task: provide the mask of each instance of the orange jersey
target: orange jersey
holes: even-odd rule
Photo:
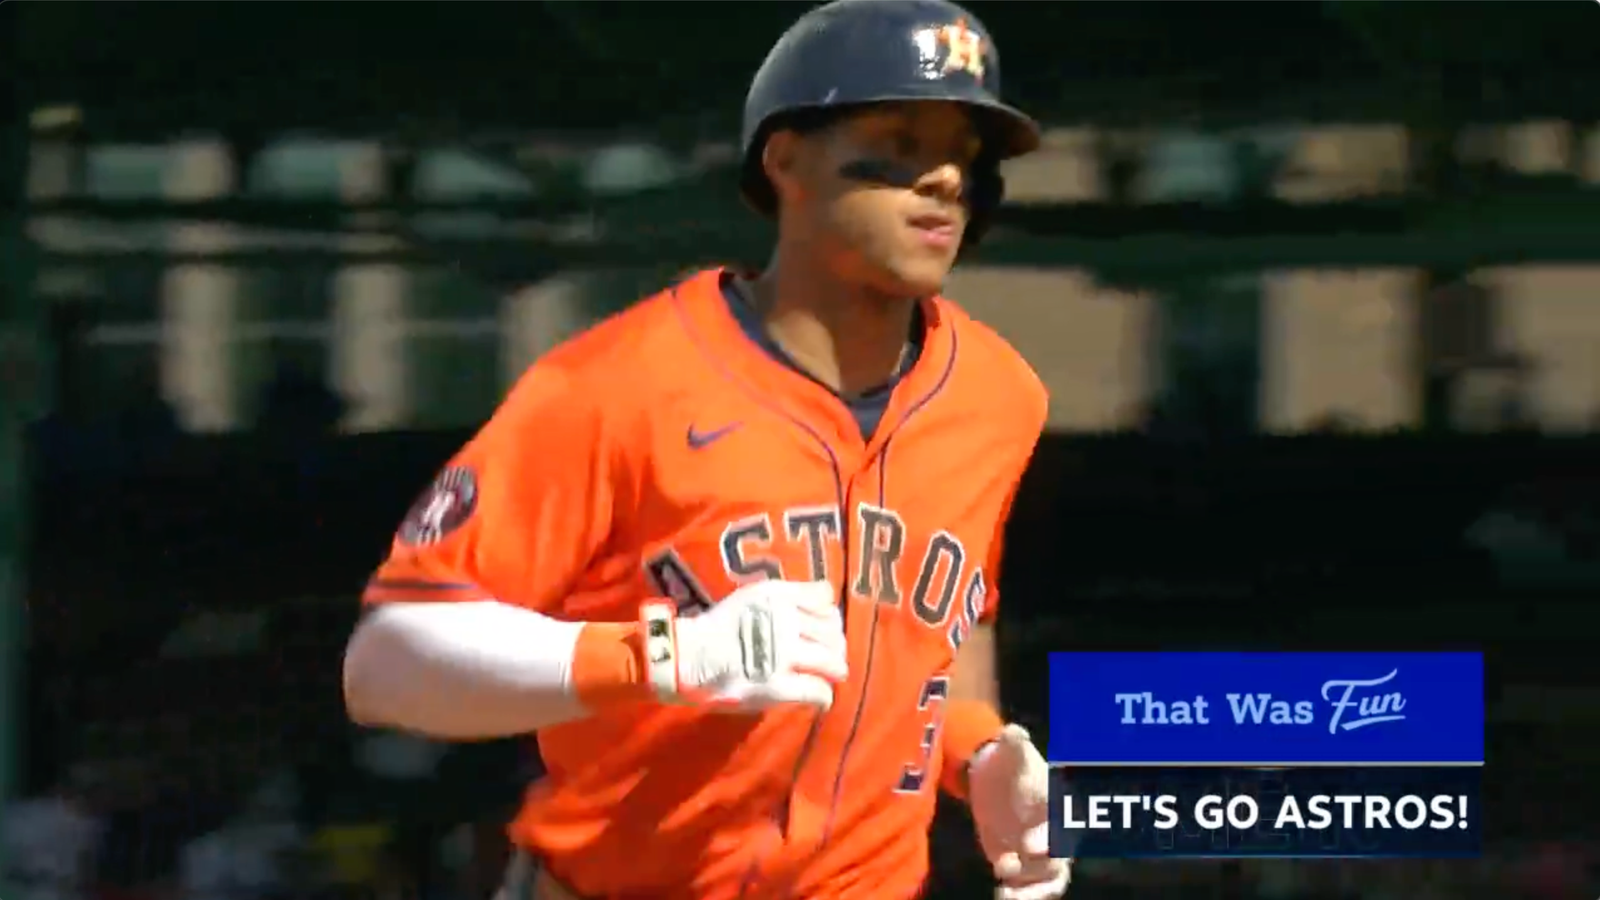
[[[634,622],[644,601],[669,595],[686,615],[715,603],[743,583],[770,578],[831,581],[844,608],[851,674],[826,714],[793,709],[743,717],[644,702],[545,730],[537,736],[549,775],[530,789],[511,836],[581,896],[666,900],[756,898],[911,898],[922,888],[941,763],[937,732],[951,664],[971,626],[994,612],[1003,521],[1045,421],[1046,395],[1035,374],[1003,340],[943,298],[925,302],[926,336],[920,357],[897,384],[881,424],[867,442],[839,397],[769,355],[742,331],[722,292],[722,271],[706,271],[573,339],[537,362],[414,509],[368,589],[368,601],[493,598],[566,620]]]

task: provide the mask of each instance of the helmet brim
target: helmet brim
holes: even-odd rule
[[[1033,152],[1041,145],[1041,130],[1038,123],[1020,110],[1002,102],[974,83],[967,90],[953,89],[948,83],[930,83],[924,91],[913,85],[904,86],[893,92],[848,105],[854,107],[897,102],[951,102],[967,107],[973,114],[984,142],[984,156],[1002,161]]]

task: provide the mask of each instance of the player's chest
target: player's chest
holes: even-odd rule
[[[976,620],[991,586],[986,566],[1001,520],[1011,472],[971,443],[941,442],[909,430],[868,454],[865,447],[835,448],[808,435],[738,428],[688,453],[660,454],[644,480],[639,513],[633,528],[643,586],[649,593],[673,597],[687,615],[703,610],[741,585],[765,579],[828,580],[851,609],[873,609],[880,625],[920,642],[934,642],[953,651]]]

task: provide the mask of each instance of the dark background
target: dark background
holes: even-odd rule
[[[1219,415],[1176,437],[1152,425],[1113,434],[1052,434],[1043,442],[1013,515],[1003,587],[1006,703],[1023,722],[1041,716],[1044,654],[1061,649],[1347,648],[1482,649],[1488,660],[1491,731],[1486,786],[1491,863],[1299,864],[1289,889],[1252,864],[1084,868],[1073,895],[1371,896],[1449,884],[1451,891],[1593,897],[1599,684],[1593,578],[1514,579],[1463,535],[1488,511],[1508,508],[1560,535],[1562,565],[1600,564],[1600,441],[1517,426],[1464,435],[1449,417],[1458,364],[1416,369],[1423,410],[1414,427],[1386,434],[1269,436]],[[26,475],[26,678],[21,793],[49,792],[75,765],[93,764],[119,840],[96,880],[106,891],[165,896],[178,844],[227,820],[262,774],[288,765],[301,776],[304,826],[373,822],[388,828],[389,875],[341,888],[362,896],[478,896],[492,876],[446,885],[421,848],[458,822],[483,822],[479,872],[495,870],[494,826],[531,770],[522,747],[493,745],[456,749],[424,785],[367,784],[345,761],[356,736],[341,719],[337,661],[356,611],[354,597],[412,496],[470,431],[336,434],[314,389],[285,401],[303,414],[224,436],[149,429],[135,421],[64,417],[80,361],[69,320],[82,312],[15,276],[8,285],[7,320],[52,335],[34,357],[9,348],[8,401],[39,391],[53,398],[30,424]],[[1235,254],[1245,267],[1294,262],[1296,237],[1351,241],[1351,259],[1383,250],[1446,284],[1477,265],[1600,260],[1591,186],[1526,182],[1464,162],[1454,151],[1467,123],[1557,119],[1590,129],[1600,119],[1593,3],[991,3],[971,4],[1004,45],[1008,98],[1052,125],[1229,127],[1257,122],[1406,122],[1420,147],[1415,185],[1393,197],[1298,205],[1250,196],[1230,204],[1022,203],[1006,209],[992,256],[1002,264],[1095,264],[1108,282],[1137,278],[1146,257],[1120,247],[1169,247],[1160,260]],[[618,3],[163,4],[54,2],[0,6],[19,114],[68,103],[78,111],[70,128],[34,124],[34,141],[159,142],[201,130],[224,135],[242,157],[286,131],[382,139],[398,181],[418,144],[451,139],[513,166],[525,134],[634,133],[677,147],[734,133],[746,80],[773,39],[806,4]],[[578,245],[540,236],[413,240],[405,258],[442,258],[497,291],[577,265],[687,264],[709,257],[759,259],[761,243],[735,215],[731,181],[723,170],[681,190],[707,199],[686,220]],[[120,221],[200,218],[313,230],[365,228],[335,204],[254,199],[189,205],[74,195],[36,204],[30,212]],[[935,897],[978,897],[987,887],[956,813],[936,861]],[[479,202],[504,222],[604,213],[604,201],[558,185],[536,200]],[[1508,198],[1556,192],[1583,210],[1517,240],[1497,240]],[[34,266],[168,266],[179,254],[74,253],[40,245]],[[339,251],[215,254],[230,265],[271,269],[334,265]],[[213,613],[199,659],[160,652],[175,627]],[[1523,864],[1564,852],[1570,879],[1541,882]],[[1439,209],[1469,210],[1466,227],[1434,232]],[[308,862],[291,894],[328,890]],[[383,228],[416,239],[403,203]]]

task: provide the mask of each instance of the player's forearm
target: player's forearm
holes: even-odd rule
[[[374,609],[357,628],[346,649],[343,678],[346,707],[351,719],[361,725],[400,728],[447,740],[479,740],[518,735],[582,718],[610,705],[652,696],[640,671],[636,624],[565,622],[505,604],[487,601],[455,603],[392,603]]]
[[[974,757],[1002,731],[1005,722],[999,713],[999,687],[996,672],[996,644],[993,626],[985,623],[975,626],[960,648],[952,673],[945,725],[941,732],[941,749],[944,754],[944,775],[942,785],[948,793],[964,799],[966,795],[966,771]]]

